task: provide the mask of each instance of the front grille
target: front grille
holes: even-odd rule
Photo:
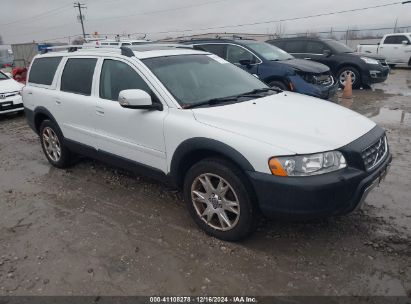
[[[19,95],[19,91],[16,91],[12,92],[0,93],[0,100],[3,99],[11,97],[18,95]]]
[[[326,87],[330,86],[334,84],[334,80],[332,76],[328,73],[321,74],[317,74],[313,75],[313,74],[300,73],[300,76],[307,82],[312,84]]]
[[[321,75],[314,76],[315,80],[316,78],[316,84],[322,86],[330,86],[334,84],[334,81],[332,76],[328,74],[323,74]]]
[[[379,164],[385,157],[387,153],[388,149],[387,140],[385,135],[379,139],[373,144],[369,147],[362,151],[361,155],[364,163],[365,169],[370,170]]]

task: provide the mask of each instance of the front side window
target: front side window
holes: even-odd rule
[[[96,65],[97,59],[93,58],[71,58],[66,61],[63,73],[61,79],[61,85],[60,90],[66,92],[80,94],[88,96],[91,95],[91,91],[94,71]]]
[[[394,36],[389,36],[385,38],[384,44],[402,44],[402,41],[407,41],[409,44],[409,41],[407,37],[403,35],[396,35]]]
[[[46,85],[51,85],[53,81],[58,66],[62,59],[62,57],[46,57],[42,58],[38,58],[33,61],[31,68],[28,82],[37,84]]]
[[[256,63],[258,61],[256,57],[249,51],[241,47],[234,45],[227,45],[227,51],[226,60],[234,64],[240,64],[241,61],[246,60],[252,63]]]
[[[265,59],[271,61],[277,61],[286,60],[294,58],[293,56],[284,51],[277,47],[267,43],[261,42],[260,43],[256,42],[257,43],[251,43],[247,44],[247,46]]]
[[[231,96],[235,96],[259,89],[268,88],[265,84],[247,72],[221,59],[215,55],[202,55],[189,55],[158,57],[143,59],[143,63],[148,67],[182,106],[189,106],[193,105],[216,98],[223,98]]]
[[[100,78],[100,87],[99,91],[101,98],[111,100],[117,101],[120,91],[128,89],[139,89],[143,90],[152,95],[151,91],[147,84],[135,70],[127,64],[123,62],[115,60],[105,59],[103,65]]]

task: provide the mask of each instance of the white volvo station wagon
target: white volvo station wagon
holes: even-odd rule
[[[39,136],[45,156],[52,165],[60,168],[69,166],[74,154],[86,155],[169,183],[182,190],[188,209],[195,221],[206,233],[224,240],[234,241],[246,237],[253,231],[261,214],[270,217],[286,216],[308,218],[348,214],[360,206],[368,192],[383,179],[391,160],[388,145],[384,130],[368,119],[352,111],[330,102],[294,93],[271,89],[258,79],[239,68],[212,54],[199,51],[151,45],[147,47],[112,49],[87,49],[39,55],[34,58],[23,94],[24,106],[29,125]]]

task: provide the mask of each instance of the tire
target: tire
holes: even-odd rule
[[[396,64],[389,64],[389,66],[391,69],[395,68]]]
[[[348,73],[351,73],[352,81],[352,86],[355,90],[361,86],[361,77],[360,73],[357,68],[351,66],[347,66],[340,69],[337,74],[337,80],[340,87],[343,88],[345,87],[344,80],[345,78]]]
[[[47,119],[42,122],[40,126],[40,142],[44,153],[49,162],[54,166],[58,168],[64,168],[70,166],[72,157],[71,153],[68,148],[64,146],[64,138],[61,131],[57,125],[52,121]]]
[[[284,83],[280,81],[273,81],[269,83],[268,86],[272,88],[278,88],[284,91],[288,91],[288,89]]]
[[[258,209],[253,202],[254,195],[248,182],[242,171],[230,162],[217,158],[205,159],[193,165],[188,171],[185,177],[183,189],[184,194],[184,198],[190,213],[197,225],[209,235],[225,241],[238,241],[247,237],[255,230],[259,217],[259,213]]]

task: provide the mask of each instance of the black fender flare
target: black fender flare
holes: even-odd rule
[[[197,151],[208,151],[216,153],[221,155],[232,161],[240,167],[244,171],[254,172],[255,170],[249,161],[239,152],[230,146],[222,142],[213,139],[200,137],[194,137],[196,138],[191,138],[184,141],[177,147],[173,155],[170,166],[170,174],[172,179],[174,183],[178,186],[180,185],[181,177],[181,172],[179,172],[182,164],[190,154],[194,153]]]
[[[44,115],[48,117],[54,123],[60,128],[59,125],[54,117],[50,112],[50,111],[45,108],[46,107],[39,106],[34,109],[34,113],[33,118],[34,119],[33,124],[35,127],[38,134],[39,132],[39,126],[37,123],[37,117],[40,115]]]

